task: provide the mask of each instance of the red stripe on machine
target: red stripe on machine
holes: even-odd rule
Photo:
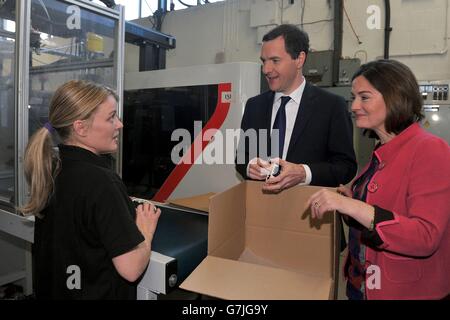
[[[196,137],[186,153],[170,174],[154,197],[153,200],[160,202],[164,202],[168,198],[188,172],[192,165],[194,165],[195,161],[205,149],[209,141],[203,141],[204,132],[211,129],[219,130],[226,118],[230,107],[230,97],[227,97],[227,93],[231,93],[231,83],[218,84],[218,102],[214,113],[210,119],[202,129],[201,133]]]

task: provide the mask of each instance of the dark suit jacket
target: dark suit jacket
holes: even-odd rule
[[[345,100],[340,96],[330,93],[307,82],[304,90],[289,146],[287,154],[286,161],[298,164],[305,164],[310,167],[312,174],[311,185],[328,186],[333,187],[348,183],[355,176],[357,167],[353,145],[353,128],[352,123]],[[270,150],[270,132],[274,92],[269,91],[251,98],[247,101],[241,124],[241,129],[264,129],[268,130],[267,139],[268,150]],[[249,139],[245,139],[241,136],[236,159],[245,159],[245,164],[236,164],[236,169],[243,177],[248,179],[246,172],[248,163],[254,155],[249,152]],[[258,135],[258,156],[265,158],[266,151],[261,149]]]

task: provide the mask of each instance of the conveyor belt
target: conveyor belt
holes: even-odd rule
[[[204,214],[193,213],[182,209],[162,206],[158,206],[162,211],[152,243],[152,250],[177,259],[178,270],[177,274],[178,278],[178,283],[182,282],[198,265],[207,255],[208,221],[208,216]]]

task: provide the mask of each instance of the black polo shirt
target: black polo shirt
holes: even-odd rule
[[[49,204],[43,212],[43,219],[36,217],[33,251],[34,289],[37,298],[50,299],[136,299],[136,283],[131,283],[122,278],[115,269],[112,259],[131,250],[145,240],[135,224],[135,209],[119,176],[111,170],[111,157],[97,155],[85,149],[61,144],[59,148],[62,167],[55,180],[55,191],[50,199]]]

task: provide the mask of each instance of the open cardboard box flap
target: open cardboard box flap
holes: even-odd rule
[[[291,188],[277,195],[263,194],[261,188],[262,182],[247,181],[216,195],[210,199],[208,235],[208,256],[179,287],[184,289],[223,299],[329,299],[335,297],[335,269],[338,256],[334,214],[327,214],[323,220],[312,220],[309,211],[304,212],[304,206],[309,196],[322,188],[309,186]]]
[[[267,299],[284,300],[324,299],[324,297],[328,298],[332,282],[331,278],[315,276],[307,276],[302,274],[281,269],[215,257],[209,255],[188,278],[183,282],[182,287],[186,289],[210,296],[228,300],[246,300],[250,299],[261,300]],[[315,290],[299,290],[299,287],[304,289],[311,288]]]
[[[211,197],[215,195],[216,194],[212,192],[206,194],[190,197],[174,199],[169,199],[167,202],[173,205],[185,208],[195,209],[200,211],[207,212],[209,211],[209,202]]]

